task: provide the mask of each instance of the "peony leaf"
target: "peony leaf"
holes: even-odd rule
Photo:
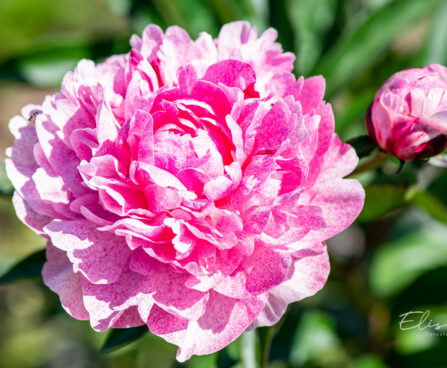
[[[354,148],[359,158],[362,158],[370,155],[374,150],[377,146],[371,139],[368,135],[364,135],[352,139],[346,142],[349,144]]]
[[[335,129],[337,133],[341,133],[348,129],[347,128],[353,125],[358,124],[363,126],[365,123],[365,113],[373,100],[376,93],[376,88],[369,88],[363,91],[357,91],[346,96],[347,100],[346,105],[341,109],[334,106],[335,122]]]
[[[117,329],[112,329],[106,340],[101,348],[101,353],[109,353],[119,349],[139,339],[148,333],[148,329],[145,325],[143,326],[135,327],[131,328]]]
[[[400,224],[406,227],[398,234],[395,239],[390,241],[383,245],[376,251],[372,260],[370,271],[370,282],[373,292],[380,297],[386,297],[395,294],[399,292],[408,286],[420,276],[426,272],[442,266],[447,265],[447,227],[429,219],[421,219],[419,215],[414,224],[405,217],[400,220]]]
[[[429,32],[426,38],[425,45],[423,51],[424,55],[420,65],[426,65],[434,63],[438,63],[443,65],[447,65],[447,22],[445,21],[447,17],[447,2],[442,2],[436,9],[434,13]]]
[[[30,255],[16,264],[8,271],[4,275],[0,277],[0,284],[5,284],[3,283],[31,278],[40,277],[43,265],[46,261],[45,248]]]
[[[372,355],[365,355],[360,357],[353,361],[352,365],[350,365],[350,368],[387,368],[388,366],[384,364],[380,358],[376,356]]]
[[[12,196],[14,189],[9,179],[6,174],[5,168],[5,164],[3,163],[4,162],[0,163],[0,195],[8,196]]]
[[[390,211],[399,207],[405,202],[405,195],[407,191],[406,187],[387,184],[373,184],[371,185],[365,186],[365,203],[363,209],[358,218],[359,222],[368,222],[376,219]]]
[[[327,81],[327,95],[331,95],[374,62],[393,40],[397,38],[402,30],[413,24],[413,22],[429,12],[437,5],[442,2],[439,0],[396,0],[388,3],[374,12],[362,23],[358,27],[354,27],[343,35],[329,52],[321,61],[312,74],[321,74],[325,76]]]
[[[239,357],[235,357],[233,353],[232,355],[231,347],[234,346],[234,341],[231,346],[231,344],[217,353],[217,368],[229,368],[234,367],[237,363]]]
[[[297,71],[300,75],[308,76],[310,72],[321,55],[323,49],[325,37],[332,26],[335,20],[337,4],[335,0],[321,0],[316,2],[310,1],[291,1],[288,3],[289,9],[289,16],[294,33],[295,49],[297,53],[296,65]]]
[[[442,153],[432,157],[428,161],[431,165],[439,167],[447,167],[447,151],[446,153]]]
[[[320,310],[313,310],[304,312],[294,336],[290,356],[290,361],[293,366],[301,366],[308,362],[318,362],[323,357],[330,357],[335,360],[330,363],[336,363],[339,354],[343,354],[343,348],[337,335],[336,331],[335,322],[329,314]]]
[[[417,206],[422,209],[434,219],[439,221],[447,225],[447,207],[442,203],[432,194],[428,192],[416,192],[411,199],[411,203]]]
[[[190,368],[216,368],[217,366],[217,362],[218,352],[213,354],[197,356],[193,356],[188,360],[187,367]]]

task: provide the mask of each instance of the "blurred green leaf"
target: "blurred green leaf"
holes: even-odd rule
[[[295,37],[291,22],[294,21],[285,14],[289,13],[289,0],[268,0],[268,12],[270,25],[275,28],[278,32],[278,41],[282,46],[284,50],[289,51],[293,51],[295,46]]]
[[[21,73],[28,82],[34,86],[43,87],[58,86],[61,82],[66,72],[73,69],[76,65],[78,60],[62,59],[57,60],[51,60],[27,62],[21,63],[20,68]]]
[[[35,51],[42,47],[46,47],[50,44],[70,44],[74,41],[78,42],[81,40],[87,44],[94,40],[114,37],[128,33],[128,25],[126,20],[112,11],[106,0],[80,0],[76,1],[66,0],[15,0],[13,1],[0,1],[0,38],[2,47],[0,49],[0,62],[26,53]]]
[[[362,158],[367,156],[371,154],[377,146],[375,142],[374,143],[368,135],[364,135],[352,139],[346,142],[354,148],[359,158]]]
[[[59,86],[62,81],[63,77],[68,70],[73,70],[80,59],[90,57],[89,49],[83,45],[62,45],[58,47],[51,47],[43,49],[38,52],[28,55],[19,59],[17,63],[17,69],[25,80],[32,85],[39,87],[52,87]]]
[[[213,354],[206,355],[200,356],[194,356],[189,359],[185,365],[189,368],[213,368],[217,367],[217,354],[215,353]]]
[[[421,64],[426,65],[433,63],[438,63],[443,65],[447,65],[447,1],[443,1],[436,8],[425,43],[423,50],[424,55]]]
[[[397,326],[396,337],[396,349],[399,353],[404,354],[414,354],[426,350],[430,348],[436,344],[436,337],[432,336],[425,331],[421,331],[418,329],[414,329],[402,330]]]
[[[232,356],[229,352],[227,348],[224,348],[217,353],[217,367],[220,368],[229,368],[234,366],[237,362]]]
[[[219,20],[222,24],[234,21],[239,19],[243,19],[244,16],[237,4],[237,1],[233,0],[203,0],[207,6],[209,10],[212,10],[217,16]]]
[[[412,197],[410,202],[415,205],[424,210],[433,218],[447,225],[447,207],[436,198],[435,196],[428,192],[416,192]]]
[[[372,289],[376,295],[383,297],[392,295],[402,290],[409,285],[421,275],[426,272],[441,266],[447,265],[447,227],[433,221],[425,223],[420,227],[414,230],[402,234],[395,239],[381,246],[374,254],[370,268],[370,282]]]
[[[135,327],[131,328],[117,329],[112,329],[106,340],[101,348],[101,353],[109,353],[119,349],[139,339],[148,333],[148,329],[145,325],[143,326]]]
[[[334,21],[336,4],[335,0],[306,1],[301,0],[293,0],[288,3],[289,7],[289,15],[292,27],[295,33],[295,48],[297,55],[296,65],[297,69],[297,74],[307,76],[314,66],[321,54],[323,45],[324,37]]]
[[[26,279],[40,277],[42,270],[43,264],[45,263],[46,259],[45,249],[36,252],[30,255],[16,264],[8,271],[0,277],[0,285],[8,282]]]
[[[447,167],[447,152],[445,152],[440,154],[439,154],[429,159],[429,163],[434,166],[446,168],[444,167]]]
[[[325,312],[317,310],[314,310],[304,313],[296,330],[295,336],[292,344],[292,348],[290,356],[290,361],[292,365],[299,366],[309,361],[321,358],[322,354],[328,354],[338,350],[342,351],[335,327],[335,323],[331,317]]]
[[[380,358],[376,356],[372,355],[367,355],[359,358],[354,361],[349,367],[350,368],[387,368],[388,366],[384,364]]]
[[[0,195],[8,196],[12,196],[14,189],[11,182],[10,181],[6,174],[5,165],[3,162],[0,162]]]
[[[444,206],[447,206],[447,190],[445,190],[447,187],[447,170],[442,170],[442,168],[439,172],[439,176],[434,179],[430,184],[427,189],[427,191],[428,191],[434,195]]]
[[[215,20],[209,10],[201,0],[190,0],[187,2],[179,0],[171,0],[172,6],[176,9],[172,11],[174,16],[183,18],[180,20],[181,24],[171,17],[164,17],[168,25],[180,25],[184,23],[185,28],[194,40],[200,32],[207,32],[216,35],[218,30]],[[164,16],[164,12],[162,12],[163,8],[166,7],[168,2],[156,0],[155,4],[159,4],[157,7]]]
[[[178,6],[177,1],[173,0],[168,1],[164,0],[152,0],[152,2],[155,6],[166,22],[167,24],[172,25],[177,25],[185,29],[187,23],[183,13],[180,10]]]
[[[358,218],[359,222],[367,222],[375,220],[390,211],[398,207],[404,203],[405,196],[407,189],[406,187],[384,184],[373,184],[371,185],[365,186],[365,201],[363,209]]]
[[[376,91],[375,89],[368,89],[365,91],[358,92],[352,94],[347,101],[343,104],[343,108],[339,112],[335,112],[335,129],[337,133],[343,132],[347,128],[356,122],[361,124],[363,128],[365,125],[365,118],[366,112],[369,106],[373,100],[375,95]]]
[[[371,14],[366,20],[357,27],[344,34],[317,66],[313,74],[323,74],[327,80],[327,94],[330,95],[352,79],[374,62],[377,58],[393,40],[397,38],[399,34],[414,22],[430,12],[436,5],[440,4],[441,0],[396,0],[387,4]]]

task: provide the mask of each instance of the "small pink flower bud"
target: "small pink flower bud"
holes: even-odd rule
[[[438,64],[433,64],[423,68],[408,69],[397,73],[390,77],[378,91],[372,104],[368,111],[366,120],[368,132],[372,139],[385,151],[407,162],[419,158],[426,158],[438,154],[447,148],[447,68]]]

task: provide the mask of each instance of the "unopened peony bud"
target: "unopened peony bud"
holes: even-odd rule
[[[379,90],[367,114],[367,128],[369,134],[383,150],[407,162],[419,158],[426,158],[438,154],[447,148],[447,68],[437,64],[433,64],[424,68],[410,69],[399,72],[390,77]]]

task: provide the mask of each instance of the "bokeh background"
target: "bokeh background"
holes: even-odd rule
[[[89,58],[99,62],[109,55],[129,51],[128,39],[132,33],[140,34],[147,23],[155,23],[164,28],[174,24],[184,27],[194,39],[202,30],[216,36],[222,24],[239,19],[248,20],[261,31],[270,26],[277,28],[284,49],[297,54],[295,74],[308,76],[322,73],[327,82],[326,100],[332,103],[336,119],[336,130],[344,140],[365,133],[364,114],[377,89],[392,73],[405,68],[422,66],[434,62],[447,65],[447,1],[443,0],[16,0],[0,0],[0,163],[5,159],[4,149],[13,143],[7,123],[26,103],[40,103],[46,95],[57,90],[65,72],[72,69],[81,58]],[[374,171],[357,176],[365,186],[367,197],[364,210],[355,224],[329,242],[332,271],[326,287],[315,296],[291,306],[287,316],[276,330],[271,349],[270,367],[339,367],[362,368],[407,367],[423,368],[447,366],[447,327],[437,335],[415,329],[403,331],[399,328],[400,315],[405,312],[430,310],[430,318],[436,323],[447,323],[447,170],[419,163],[406,165],[400,174],[395,176],[399,162],[388,160]],[[37,279],[0,285],[0,368],[167,367],[240,367],[238,340],[220,353],[204,357],[196,357],[183,365],[175,362],[175,347],[149,334],[140,340],[110,354],[99,353],[107,335],[93,332],[88,323],[74,320],[62,310],[57,297]],[[17,220],[9,196],[0,195],[0,275],[23,257],[44,246],[44,242]],[[0,164],[0,191],[7,191],[8,184],[4,177],[4,167]]]

